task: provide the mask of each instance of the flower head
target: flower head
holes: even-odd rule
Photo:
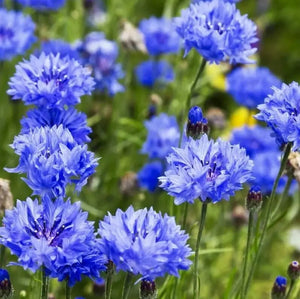
[[[47,275],[55,277],[60,281],[68,278],[71,286],[77,281],[81,280],[81,275],[86,275],[92,278],[99,278],[99,271],[105,270],[104,264],[107,260],[97,249],[93,223],[87,220],[88,212],[82,212],[80,206],[79,202],[72,204],[68,199],[65,203],[61,198],[55,201],[45,200],[40,205],[38,200],[33,200],[29,198],[25,201],[18,201],[15,209],[11,210],[7,210],[3,222],[3,227],[0,228],[0,243],[9,248],[13,254],[19,258],[16,264],[34,272],[44,265]]]
[[[158,61],[149,60],[143,62],[137,66],[135,70],[136,76],[140,84],[152,88],[156,83],[163,84],[163,85],[170,82],[174,80],[174,73],[171,65],[166,61],[162,60]]]
[[[287,280],[285,277],[281,276],[277,276],[274,283],[271,294],[271,298],[274,299],[284,299],[285,297],[286,290],[287,286]]]
[[[17,0],[19,3],[25,6],[28,6],[38,10],[57,10],[62,7],[65,3],[65,0]]]
[[[207,61],[214,63],[219,63],[228,59],[230,63],[250,63],[249,56],[255,53],[256,49],[251,46],[257,41],[256,34],[256,25],[248,19],[246,15],[242,16],[234,4],[224,2],[223,0],[213,0],[209,2],[201,2],[195,4],[191,4],[189,8],[182,11],[181,17],[175,18],[175,23],[177,27],[177,31],[184,41],[185,55],[194,47]]]
[[[275,76],[271,73],[269,69],[262,67],[255,68],[238,68],[232,71],[227,77],[227,91],[231,94],[238,104],[245,106],[249,108],[256,108],[257,105],[263,103],[264,100],[272,91],[271,87],[278,87],[281,85],[281,81]]]
[[[66,106],[70,106],[78,104],[80,101],[80,97],[86,94],[90,94],[94,87],[94,80],[90,75],[90,71],[86,68],[82,67],[77,61],[68,57],[61,58],[59,54],[55,55],[51,54],[46,56],[43,52],[39,57],[31,56],[29,61],[25,60],[17,65],[15,74],[11,79],[9,83],[10,88],[7,92],[14,99],[22,99],[26,105],[31,105],[31,104],[49,109],[54,108],[58,108],[62,109]]]
[[[180,204],[184,202],[193,203],[197,197],[202,201],[211,200],[214,204],[222,199],[229,200],[230,196],[234,195],[235,191],[242,189],[242,184],[246,182],[252,178],[252,172],[253,163],[246,154],[245,149],[241,148],[237,145],[232,145],[228,142],[219,139],[215,142],[209,139],[205,133],[201,138],[195,140],[190,137],[185,144],[183,148],[173,148],[173,150],[167,158],[169,169],[165,172],[165,176],[159,178],[161,184],[160,187],[167,191],[170,195],[175,197],[175,204]]]
[[[150,55],[157,55],[169,53],[175,53],[179,51],[180,47],[180,38],[173,25],[171,20],[165,18],[161,18],[151,17],[152,18],[141,20],[139,27],[140,31],[143,33],[146,46],[148,51]]]
[[[36,38],[34,35],[35,25],[30,17],[31,16],[27,16],[20,12],[10,11],[0,8],[0,61],[10,60],[17,55],[21,55],[25,53],[31,46],[36,40]]]
[[[27,177],[23,179],[33,191],[33,194],[39,195],[43,198],[53,198],[65,196],[65,190],[67,185],[71,184],[75,184],[75,190],[79,192],[87,182],[88,177],[95,172],[95,169],[98,164],[93,153],[87,150],[87,146],[78,144],[74,139],[69,130],[61,126],[45,127],[35,128],[27,134],[22,134],[15,137],[12,147],[20,157],[19,164],[16,168],[6,170],[10,172],[25,173]]]
[[[280,89],[275,87],[273,88],[274,90],[273,94],[268,96],[265,100],[263,104],[259,104],[257,108],[261,111],[256,116],[257,119],[266,122],[268,126],[272,129],[273,133],[276,139],[280,146],[289,142],[293,143],[293,150],[296,150],[300,148],[300,107],[299,103],[300,95],[300,88],[297,82],[293,82],[289,85],[283,84]]]
[[[21,134],[27,134],[31,132],[33,128],[40,127],[38,128],[47,126],[51,127],[55,125],[57,126],[61,125],[69,130],[73,137],[75,141],[79,144],[90,142],[90,138],[87,136],[92,132],[91,128],[87,126],[87,118],[85,114],[81,112],[78,112],[75,108],[71,107],[65,110],[55,108],[51,109],[47,109],[43,107],[34,109],[27,111],[27,117],[23,117],[21,121],[22,128],[21,130]]]
[[[100,221],[98,231],[101,238],[99,239],[100,250],[115,264],[118,271],[120,270],[130,272],[136,275],[142,275],[142,279],[148,279],[153,280],[166,274],[178,276],[178,270],[187,270],[192,262],[188,258],[192,251],[187,244],[188,235],[180,229],[180,226],[176,225],[174,217],[171,217],[166,214],[162,217],[161,213],[156,213],[151,207],[149,210],[145,209],[135,211],[131,205],[125,212],[118,209],[115,216],[110,214]]]
[[[163,169],[162,163],[158,161],[148,163],[138,172],[137,176],[138,182],[141,187],[146,189],[151,192],[154,192],[155,190],[158,186],[158,177],[162,175]]]
[[[160,115],[152,117],[151,119],[144,122],[144,124],[148,132],[147,138],[142,148],[141,153],[148,154],[150,158],[165,158],[168,153],[170,152],[172,147],[177,146],[179,141],[180,135],[179,129],[175,116],[169,116],[165,113],[161,113]]]

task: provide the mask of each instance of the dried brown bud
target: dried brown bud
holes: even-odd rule
[[[154,93],[150,95],[150,102],[155,105],[160,105],[162,104],[162,100],[160,96],[158,94],[154,94]]]
[[[248,220],[248,214],[246,210],[243,206],[239,205],[236,205],[232,211],[231,218],[234,226],[239,229],[241,227],[246,224],[247,224]]]
[[[13,207],[13,197],[10,188],[10,181],[5,179],[1,179],[0,177],[0,210],[2,213],[7,209],[12,209]]]
[[[292,152],[289,154],[288,161],[288,168],[291,168],[288,170],[291,170],[293,175],[294,176],[298,183],[300,183],[300,153],[298,152]]]
[[[120,185],[120,190],[123,195],[128,196],[132,195],[137,189],[137,177],[136,173],[129,171],[121,178]]]
[[[215,129],[224,129],[226,126],[226,120],[224,112],[221,109],[214,107],[210,108],[209,108],[206,114],[206,119],[207,119],[210,126],[211,127]]]

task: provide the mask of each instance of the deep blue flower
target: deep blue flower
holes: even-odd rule
[[[68,57],[61,58],[58,53],[55,57],[53,54],[45,55],[43,52],[39,57],[31,56],[29,61],[25,60],[17,65],[15,74],[10,80],[9,84],[10,88],[7,92],[14,100],[18,99],[22,99],[26,105],[32,105],[41,106],[49,109],[54,108],[64,109],[64,106],[70,106],[78,104],[80,101],[80,97],[86,94],[90,94],[94,87],[94,80],[90,75],[90,71],[86,68],[82,67],[77,61]]]
[[[136,275],[141,275],[143,279],[148,279],[153,280],[157,277],[163,276],[167,274],[178,276],[178,270],[187,270],[192,262],[187,258],[191,255],[191,250],[187,244],[188,235],[175,223],[175,219],[166,214],[162,217],[161,213],[156,213],[151,207],[149,210],[145,209],[135,211],[131,205],[125,212],[118,209],[115,216],[111,215],[105,216],[104,220],[99,222],[100,249],[116,266],[117,271],[121,270],[132,273]]]
[[[144,124],[148,132],[146,141],[143,145],[141,152],[145,154],[148,154],[150,158],[165,158],[170,151],[173,146],[178,146],[180,135],[179,128],[175,116],[169,116],[165,113],[161,113],[160,115],[152,117],[151,119],[144,122]]]
[[[273,94],[268,96],[265,100],[263,104],[259,104],[257,108],[261,111],[256,116],[257,119],[266,122],[268,126],[272,129],[274,135],[279,145],[282,145],[289,142],[293,143],[293,150],[296,150],[300,148],[300,108],[299,104],[300,94],[300,88],[297,82],[293,82],[289,85],[283,84],[280,89],[275,87],[273,88],[274,90]]]
[[[88,34],[84,40],[79,46],[78,50],[79,50],[83,58],[84,63],[90,67],[93,71],[93,75],[95,79],[96,83],[96,89],[102,92],[107,92],[110,96],[114,96],[116,93],[123,92],[125,88],[117,81],[124,77],[121,65],[116,62],[118,55],[118,47],[116,43],[112,41],[106,39],[103,33],[99,32],[93,32]]]
[[[227,90],[233,97],[238,104],[245,106],[249,108],[256,108],[257,105],[262,103],[267,96],[272,93],[271,87],[281,87],[281,81],[277,77],[272,74],[268,68],[262,67],[258,67],[256,68],[238,68],[232,71],[227,77]]]
[[[87,150],[87,146],[78,144],[74,139],[69,130],[61,126],[35,128],[27,134],[23,134],[16,136],[11,146],[20,157],[19,164],[16,168],[6,169],[8,172],[26,173],[26,178],[22,178],[33,191],[33,194],[39,195],[43,198],[48,198],[65,197],[66,186],[70,184],[75,184],[75,190],[79,192],[86,183],[89,176],[95,172],[95,169],[98,164],[93,153]]]
[[[272,299],[281,299],[285,298],[285,296],[287,285],[287,280],[285,277],[281,276],[277,276],[274,283],[271,294]]]
[[[241,148],[237,145],[232,145],[228,142],[219,139],[215,142],[209,139],[205,133],[201,138],[195,140],[190,137],[185,144],[183,148],[173,148],[173,150],[167,158],[169,169],[165,172],[165,176],[160,177],[161,187],[168,192],[168,194],[175,197],[175,204],[180,204],[184,202],[193,203],[197,197],[202,201],[211,200],[214,204],[222,199],[229,200],[230,196],[234,195],[235,191],[242,189],[242,184],[246,182],[252,178],[252,171],[253,163],[246,154],[245,149]]]
[[[143,62],[136,67],[135,71],[138,82],[143,85],[151,88],[152,87],[157,83],[161,84],[165,84],[170,82],[174,80],[174,73],[171,65],[166,61],[162,60],[158,61],[149,60]]]
[[[17,0],[19,3],[25,6],[28,6],[38,10],[57,10],[63,6],[64,6],[65,2],[65,0]]]
[[[18,263],[13,263],[35,272],[42,266],[45,266],[46,274],[52,277],[56,277],[60,281],[68,279],[71,286],[81,280],[81,276],[84,275],[94,278],[99,278],[99,271],[105,270],[104,264],[106,260],[103,254],[101,254],[97,248],[97,243],[94,232],[94,223],[87,220],[88,213],[81,210],[79,201],[73,204],[68,199],[65,203],[61,198],[55,201],[45,200],[40,205],[38,200],[33,200],[28,197],[26,201],[17,201],[16,207],[12,210],[7,210],[3,219],[3,227],[0,228],[0,243],[9,248],[12,254],[18,256]]]
[[[152,55],[157,55],[169,53],[175,53],[179,51],[180,47],[180,38],[173,25],[171,20],[165,18],[161,18],[151,17],[152,18],[141,20],[139,27],[140,31],[143,33],[144,37],[145,44],[149,54]]]
[[[162,163],[158,161],[148,163],[138,172],[137,176],[140,187],[144,188],[153,193],[158,186],[158,177],[162,175],[163,169]]]
[[[234,4],[224,2],[223,0],[213,0],[210,2],[200,2],[195,4],[191,4],[189,8],[182,11],[181,17],[175,18],[175,23],[177,27],[177,31],[184,41],[185,51],[185,56],[194,47],[205,59],[211,63],[219,63],[228,59],[230,63],[248,63],[252,62],[248,57],[255,53],[256,49],[251,46],[257,41],[256,34],[256,25],[248,19],[246,15],[242,16]]]
[[[50,109],[42,107],[27,111],[27,117],[23,117],[21,121],[22,128],[21,130],[21,134],[26,134],[31,132],[34,128],[47,126],[51,127],[55,125],[61,125],[69,130],[73,137],[75,141],[79,144],[90,142],[90,138],[87,136],[92,132],[91,128],[87,126],[87,118],[85,114],[81,112],[78,112],[75,108],[71,107],[65,110],[57,109],[58,108]]]
[[[74,59],[78,61],[80,60],[80,56],[78,52],[75,47],[68,43],[62,40],[56,39],[58,40],[53,40],[43,41],[41,44],[41,50],[37,52],[36,56],[40,55],[41,52],[43,52],[47,55],[51,54],[55,55],[60,54],[60,57],[63,58],[67,56]]]
[[[27,16],[20,12],[10,11],[0,8],[0,61],[10,60],[17,55],[24,54],[31,46],[36,40],[36,38],[34,35],[35,25],[30,17],[31,16]]]

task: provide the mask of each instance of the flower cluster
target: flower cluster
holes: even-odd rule
[[[166,274],[178,276],[178,270],[187,270],[192,262],[187,258],[191,255],[191,250],[187,244],[188,235],[180,229],[180,226],[176,225],[174,217],[171,217],[166,214],[162,217],[161,213],[156,213],[151,207],[149,210],[145,209],[135,211],[131,205],[125,212],[118,209],[115,216],[111,215],[105,216],[104,220],[99,222],[99,228],[98,232],[100,236],[99,245],[101,251],[116,265],[116,269],[132,273],[136,275],[141,275],[143,279],[148,279],[153,280]]]
[[[18,261],[16,264],[21,266],[34,272],[43,266],[50,277],[54,277],[61,281],[67,278],[71,287],[77,281],[81,280],[81,275],[85,275],[93,278],[99,278],[99,271],[105,270],[106,257],[97,250],[97,242],[94,233],[94,228],[93,223],[87,220],[87,213],[81,211],[79,202],[72,204],[69,199],[65,202],[61,199],[57,199],[54,203],[50,200],[46,200],[40,205],[37,200],[33,200],[29,198],[25,201],[18,201],[15,209],[11,210],[7,210],[3,222],[4,226],[0,228],[0,243],[4,245],[10,249],[12,253],[18,257]]]
[[[281,81],[275,76],[271,73],[269,69],[262,67],[258,67],[256,68],[238,68],[232,71],[227,77],[227,90],[233,97],[237,103],[243,106],[250,108],[256,108],[257,105],[263,103],[264,100],[272,91],[271,87],[281,87]]]
[[[27,134],[22,134],[15,137],[12,147],[20,157],[19,164],[16,168],[6,170],[10,172],[24,173],[28,176],[24,180],[36,195],[40,195],[43,198],[65,197],[65,189],[68,184],[75,184],[75,190],[79,192],[86,183],[89,176],[94,173],[98,163],[93,153],[88,151],[86,145],[81,145],[76,142],[69,130],[61,126],[43,127],[33,129]]]
[[[26,105],[34,105],[46,107],[47,109],[56,108],[63,108],[66,104],[67,106],[79,104],[80,100],[80,97],[86,94],[90,94],[94,87],[94,81],[90,75],[90,71],[86,68],[82,67],[77,61],[68,57],[61,58],[59,54],[55,55],[52,54],[48,55],[42,53],[39,57],[31,56],[29,61],[25,60],[18,65],[17,65],[15,74],[10,80],[9,84],[10,88],[7,93],[12,96],[12,99],[22,99]]]
[[[212,201],[214,204],[222,199],[228,200],[236,191],[241,189],[243,184],[252,178],[252,171],[253,163],[246,154],[245,149],[241,148],[237,145],[232,145],[228,142],[219,139],[215,142],[209,139],[205,133],[201,138],[195,140],[190,137],[185,144],[183,148],[173,148],[173,150],[167,158],[169,167],[164,176],[159,178],[161,183],[160,187],[167,191],[170,195],[175,197],[175,204],[180,204],[184,202],[193,203],[197,197],[202,201]]]
[[[88,66],[93,70],[93,74],[96,84],[96,89],[102,92],[107,92],[110,96],[114,96],[116,93],[123,92],[125,88],[117,81],[124,76],[121,65],[116,62],[118,55],[118,48],[116,43],[105,38],[104,34],[97,32],[92,32],[87,35],[83,41],[78,47],[78,49],[82,56],[83,63]]]
[[[256,26],[252,21],[248,19],[246,15],[242,16],[234,4],[226,2],[222,0],[213,0],[209,2],[201,2],[195,4],[191,4],[189,8],[182,11],[181,17],[175,18],[175,23],[177,27],[177,31],[184,41],[185,55],[194,47],[205,59],[211,63],[219,63],[228,59],[230,63],[250,63],[251,61],[248,57],[256,52],[256,48],[251,47],[257,41],[256,32]]]
[[[65,0],[17,0],[19,3],[25,6],[28,6],[38,10],[57,10],[62,7],[65,3]]]
[[[20,12],[10,11],[0,8],[0,61],[10,60],[17,55],[23,54],[29,49],[36,39],[34,35],[35,25],[30,17],[31,16],[26,16]]]
[[[139,27],[140,31],[143,33],[144,37],[145,44],[149,54],[152,55],[158,55],[170,53],[177,53],[180,48],[180,38],[175,29],[173,25],[171,20],[164,18],[160,18],[152,17],[141,21]]]
[[[293,82],[289,85],[283,84],[280,89],[275,87],[273,88],[274,90],[273,94],[268,96],[265,100],[263,104],[258,105],[258,109],[260,110],[260,113],[256,115],[256,119],[266,122],[268,126],[272,129],[274,135],[277,141],[280,146],[290,142],[293,144],[293,150],[296,150],[300,148],[300,134],[299,136],[300,128],[300,110],[299,105],[300,91],[300,87],[297,82]]]
[[[143,62],[137,66],[135,71],[137,79],[141,85],[152,88],[155,84],[161,84],[163,85],[174,80],[174,73],[172,68],[170,64],[166,61],[162,60],[158,61],[149,60]]]

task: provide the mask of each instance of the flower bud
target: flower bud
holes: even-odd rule
[[[201,108],[197,106],[193,106],[189,111],[188,116],[188,121],[186,131],[187,136],[191,136],[192,138],[196,139],[200,138],[203,134],[207,134],[209,130],[207,121],[203,116],[203,114]]]
[[[300,274],[300,265],[298,261],[293,261],[289,266],[287,272],[288,275],[291,280],[295,280],[299,278]]]
[[[287,284],[287,280],[286,278],[281,276],[277,276],[277,277],[274,283],[271,294],[271,298],[274,299],[284,299],[285,297],[286,290]]]
[[[256,186],[252,186],[249,191],[246,200],[246,206],[249,211],[252,210],[256,210],[260,208],[262,201],[262,193],[260,187]]]
[[[0,269],[0,298],[2,298],[6,299],[11,297],[12,293],[12,288],[10,280],[9,273],[4,269]]]
[[[140,299],[156,299],[157,297],[157,292],[156,288],[155,283],[154,281],[144,280],[142,280],[140,288]]]

